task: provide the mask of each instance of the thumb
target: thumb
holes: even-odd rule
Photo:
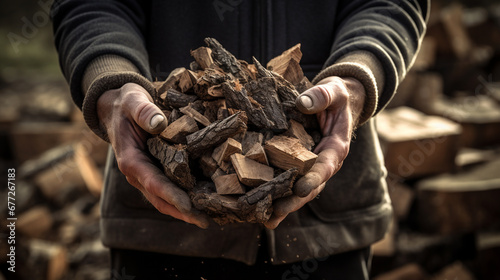
[[[127,84],[124,89],[127,93],[128,97],[125,101],[125,106],[131,114],[134,121],[146,132],[152,134],[160,134],[167,126],[167,119],[163,113],[152,101],[147,91],[139,85],[133,84]]]
[[[303,93],[297,97],[296,102],[297,107],[302,113],[307,114],[314,114],[323,111],[327,108],[332,105],[334,98],[333,91],[329,90],[326,85],[316,85]]]

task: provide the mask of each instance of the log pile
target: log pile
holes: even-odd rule
[[[194,59],[189,68],[178,68],[172,71],[165,81],[155,82],[156,88],[155,102],[168,117],[169,125],[162,133],[148,140],[148,148],[152,155],[159,160],[168,178],[188,192],[195,207],[208,213],[219,224],[238,222],[264,223],[271,217],[273,200],[291,195],[294,181],[309,171],[318,156],[312,152],[315,142],[309,133],[317,129],[316,117],[303,115],[295,109],[295,100],[301,92],[312,86],[301,70],[299,63],[302,55],[299,44],[287,50],[267,64],[267,68],[254,58],[252,64],[238,59],[213,38],[205,38],[206,46],[190,51]]]

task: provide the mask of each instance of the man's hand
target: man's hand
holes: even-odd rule
[[[99,120],[106,130],[115,153],[119,169],[126,177],[128,182],[141,191],[144,196],[156,209],[162,213],[198,226],[202,228],[208,227],[208,220],[204,214],[196,214],[191,211],[191,202],[187,193],[179,188],[166,177],[161,170],[156,167],[147,155],[147,148],[145,144],[149,134],[159,134],[166,128],[167,124],[166,118],[158,107],[152,103],[152,99],[146,90],[137,84],[129,83],[118,89],[106,91],[98,100],[97,107]]]
[[[275,202],[273,215],[265,226],[274,230],[289,213],[296,211],[313,199],[324,189],[326,183],[341,167],[349,151],[352,134],[358,123],[359,116],[362,112],[365,96],[365,91],[363,86],[358,80],[351,78],[330,77],[322,80],[315,86],[301,94],[296,101],[296,105],[301,112],[307,114],[316,114],[319,122],[323,137],[321,141],[316,147],[314,151],[319,156],[309,172],[296,182],[294,188],[294,195],[280,199]]]

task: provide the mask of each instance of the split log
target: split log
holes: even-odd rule
[[[265,150],[267,154],[269,161],[272,165],[285,170],[295,167],[299,169],[299,174],[303,175],[308,172],[315,162],[318,156],[305,148],[305,147],[301,145],[299,139],[283,136],[275,136],[265,144]]]
[[[148,139],[147,144],[150,152],[155,158],[159,159],[164,168],[165,174],[167,177],[175,183],[188,190],[192,189],[195,184],[195,177],[191,173],[189,162],[188,155],[185,149],[182,145],[170,145],[158,137],[155,137]]]
[[[181,67],[174,69],[169,75],[165,81],[156,89],[159,96],[171,89],[171,88],[176,89],[180,78],[186,69],[184,67]]]
[[[231,155],[235,153],[240,153],[242,152],[242,148],[241,143],[240,143],[232,138],[228,138],[225,142],[213,150],[212,157],[220,166],[223,161],[227,161],[229,160]]]
[[[197,83],[198,77],[196,73],[188,69],[186,69],[182,74],[178,82],[178,86],[181,92],[185,93],[186,92],[192,89],[195,84]]]
[[[16,225],[16,229],[21,235],[32,238],[40,238],[50,231],[51,228],[54,223],[54,220],[50,211],[46,206],[36,206],[21,214]]]
[[[209,119],[193,108],[192,104],[189,104],[188,106],[180,108],[179,110],[184,114],[192,118],[205,126],[209,126],[211,123],[211,121]],[[191,133],[195,131],[190,132]]]
[[[233,154],[230,158],[232,164],[241,183],[248,186],[252,187],[256,187],[260,185],[273,179],[274,173],[274,169],[266,165],[259,163],[240,154]]]
[[[290,120],[288,124],[289,128],[283,135],[286,136],[297,138],[300,142],[307,150],[311,150],[315,143],[313,139],[305,130],[303,125],[298,122],[294,120]]]
[[[287,120],[282,108],[278,95],[276,91],[276,80],[273,78],[264,77],[259,79],[256,81],[251,81],[244,86],[248,94],[261,105],[266,116],[273,124],[273,126],[268,128],[279,130],[284,130],[288,129]]]
[[[294,85],[298,85],[301,81],[304,76],[302,69],[299,64],[302,54],[299,43],[291,48],[285,51],[280,55],[270,60],[267,65],[267,68],[280,75],[288,81]]]
[[[262,133],[251,131],[247,131],[244,136],[242,142],[242,153],[245,154],[257,143],[262,145],[264,138]]]
[[[210,68],[214,63],[213,59],[212,58],[212,51],[210,48],[204,47],[200,47],[196,49],[191,51],[191,56],[193,56],[199,67],[203,70],[207,69],[205,68]]]
[[[269,162],[267,158],[267,156],[263,147],[260,143],[255,143],[247,152],[245,155],[248,158],[254,160],[258,162],[269,166]]]
[[[231,74],[238,79],[243,83],[247,82],[248,78],[245,71],[242,68],[241,64],[236,57],[226,50],[216,39],[210,38],[206,38],[205,42],[212,51],[212,57],[215,62],[225,71]]]
[[[217,193],[221,195],[238,194],[243,194],[245,193],[245,189],[240,183],[236,174],[227,174],[229,175],[224,175],[218,176],[212,179],[216,187]]]
[[[211,157],[212,152],[211,151],[207,151],[200,157],[199,162],[199,166],[201,167],[203,175],[206,177],[210,178],[216,171],[219,167],[216,161]]]
[[[407,178],[417,178],[422,176],[446,172],[452,172],[455,168],[455,157],[457,153],[461,130],[460,125],[443,118],[435,116],[427,116],[413,109],[405,107],[401,107],[396,109],[386,110],[377,116],[377,129],[384,154],[386,168],[391,173],[400,177]]]
[[[186,138],[187,142],[187,149],[191,156],[195,157],[199,157],[203,151],[220,144],[228,138],[247,130],[247,117],[244,111],[238,113],[230,116],[223,120],[212,123],[211,125],[205,128],[187,136]]]
[[[184,107],[189,105],[189,103],[193,103],[198,97],[195,95],[189,95],[176,90],[172,88],[170,88],[164,93],[159,97],[163,100],[163,104],[168,107],[173,108],[177,108]]]
[[[29,242],[29,257],[26,264],[25,269],[29,270],[30,278],[37,276],[41,279],[52,280],[58,280],[63,278],[68,268],[67,250],[63,247],[52,243],[34,239]]]
[[[187,115],[184,115],[166,127],[164,131],[159,134],[160,137],[164,139],[173,143],[179,143],[186,144],[186,136],[200,130],[199,129],[195,119]]]

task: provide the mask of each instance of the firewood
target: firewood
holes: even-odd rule
[[[223,72],[220,68],[207,68],[202,76],[198,80],[194,86],[194,91],[198,97],[204,100],[208,100],[216,98],[221,97],[221,93],[215,89],[209,90],[209,89],[215,86],[217,86],[226,81],[231,80],[231,77],[227,74]]]
[[[255,143],[245,154],[246,157],[256,161],[263,164],[268,165],[269,165],[269,160],[268,162],[267,156],[263,147],[260,143]]]
[[[173,109],[169,115],[168,114],[167,120],[168,124],[171,124],[181,117],[183,114],[177,109]]]
[[[185,93],[186,92],[192,89],[192,88],[196,83],[198,79],[197,74],[194,72],[188,69],[186,69],[182,74],[178,82],[178,86],[181,92]]]
[[[390,173],[405,178],[415,178],[428,175],[445,172],[452,172],[455,168],[455,157],[457,153],[461,130],[460,125],[443,118],[436,116],[428,116],[407,107],[401,107],[394,109],[386,110],[377,116],[377,129],[384,154],[386,167]]]
[[[179,110],[184,114],[192,118],[205,126],[209,126],[211,124],[210,120],[200,113],[193,108],[192,104],[189,104],[188,106],[180,108]]]
[[[228,161],[229,160],[231,155],[235,153],[241,153],[242,151],[241,143],[240,143],[232,138],[228,138],[225,142],[213,150],[212,157],[219,165],[224,161]]]
[[[205,68],[210,68],[214,63],[214,62],[211,55],[212,55],[212,51],[210,48],[204,47],[200,47],[196,49],[191,51],[191,56],[193,56],[197,63],[199,67],[203,70],[207,69]]]
[[[257,78],[261,78],[266,77],[275,78],[277,83],[277,92],[279,96],[281,102],[291,102],[295,103],[295,101],[299,94],[293,85],[288,81],[281,76],[267,69],[263,66],[261,64],[254,56],[253,58],[254,64],[257,70]]]
[[[242,70],[242,66],[240,62],[230,53],[216,40],[212,38],[206,38],[205,42],[212,51],[212,57],[215,62],[225,71],[231,74],[242,82],[247,82],[248,78],[245,71]]]
[[[180,78],[186,69],[184,67],[180,67],[175,69],[169,74],[169,75],[165,81],[161,86],[157,88],[157,92],[160,96],[171,88],[176,88]]]
[[[209,101],[205,101],[204,100],[203,105],[205,108],[204,116],[211,122],[215,122],[218,118],[218,113],[220,109],[222,109],[226,108],[225,101],[224,99],[216,99],[218,100]]]
[[[246,193],[244,188],[240,183],[236,174],[226,174],[228,175],[224,175],[218,176],[212,179],[216,187],[217,191],[217,193],[221,195],[238,194],[242,194]]]
[[[242,142],[242,153],[244,154],[248,153],[249,150],[257,143],[262,145],[264,137],[262,133],[251,131],[247,131],[244,136]]]
[[[228,174],[232,174],[235,173],[235,170],[231,162],[232,161],[223,161],[217,166],[226,173]]]
[[[237,198],[218,194],[215,191],[215,187],[212,183],[204,182],[199,182],[193,191],[189,192],[189,194],[195,208],[205,212],[211,216],[217,224],[224,225],[229,223],[244,222],[237,214],[239,211]]]
[[[232,164],[241,183],[248,186],[252,187],[256,187],[260,185],[273,179],[274,173],[273,168],[263,164],[259,163],[240,154],[233,154],[230,158]]]
[[[299,139],[283,136],[275,136],[265,144],[265,150],[267,154],[269,161],[272,165],[280,168],[286,170],[294,167],[298,168],[300,176],[306,174],[316,161],[317,155],[308,150],[303,146],[300,143]]]
[[[274,78],[264,77],[255,81],[251,81],[246,84],[245,88],[250,96],[262,106],[267,119],[274,124],[269,128],[277,130],[286,130],[288,127],[287,120],[282,108],[278,95],[276,91],[276,81]]]
[[[297,168],[293,168],[286,171],[269,181],[249,191],[239,198],[238,201],[241,209],[246,209],[247,206],[256,204],[259,201],[263,199],[269,194],[273,200],[291,195],[293,193],[291,188],[295,179],[298,174]]]
[[[210,148],[218,145],[225,141],[228,138],[245,131],[247,128],[247,117],[245,112],[239,112],[223,120],[215,122],[201,130],[191,134],[186,137],[187,143],[187,149],[191,156],[195,158],[201,156],[202,152]]]
[[[168,141],[175,143],[179,143],[186,144],[186,136],[195,132],[199,130],[198,126],[195,120],[191,117],[187,115],[184,115],[169,125],[167,127],[164,131],[160,133],[160,137]]]
[[[29,258],[24,269],[29,269],[31,276],[40,276],[40,279],[57,280],[62,279],[68,268],[67,250],[62,246],[44,241],[34,239],[29,242]]]
[[[248,96],[245,88],[238,83],[230,82],[226,82],[222,84],[222,88],[224,95],[226,99],[226,107],[231,108],[242,110],[246,112],[248,116],[249,121],[254,125],[261,128],[270,128],[274,126],[273,122],[268,119],[261,105],[254,102],[252,103]]]
[[[313,139],[305,130],[302,124],[298,123],[297,121],[291,120],[290,120],[288,126],[289,124],[289,129],[282,135],[292,137],[299,139],[300,142],[306,149],[311,150],[315,143]]]
[[[213,97],[224,97],[221,85],[216,85],[209,87],[207,90],[208,95],[212,96]]]
[[[191,95],[183,93],[172,88],[170,88],[164,93],[159,97],[163,100],[163,104],[168,107],[173,108],[177,108],[184,107],[189,105],[189,103],[193,103],[197,98],[197,96],[195,95]]]
[[[104,184],[103,175],[97,167],[93,159],[88,155],[87,151],[82,142],[75,145],[75,161],[81,174],[86,186],[90,193],[96,197],[100,197]]]
[[[188,190],[193,188],[195,183],[195,177],[191,173],[188,156],[188,155],[183,145],[170,145],[157,136],[152,138],[148,139],[147,143],[150,153],[162,163],[166,176],[175,183]]]
[[[299,64],[302,54],[300,50],[300,44],[298,44],[293,47],[285,51],[280,55],[274,58],[268,62],[267,67],[269,69],[280,75],[294,85],[298,85],[301,81],[304,76],[303,72]]]
[[[300,94],[314,86],[305,75],[300,82],[298,83],[300,84],[295,85],[295,87],[298,93]]]
[[[32,238],[40,238],[44,236],[51,228],[54,223],[54,220],[50,211],[46,206],[36,206],[21,214],[18,221],[16,225],[16,229],[21,235]]]
[[[199,166],[201,167],[203,175],[210,178],[216,171],[219,167],[216,161],[212,158],[211,153],[211,151],[206,151],[199,159]]]

